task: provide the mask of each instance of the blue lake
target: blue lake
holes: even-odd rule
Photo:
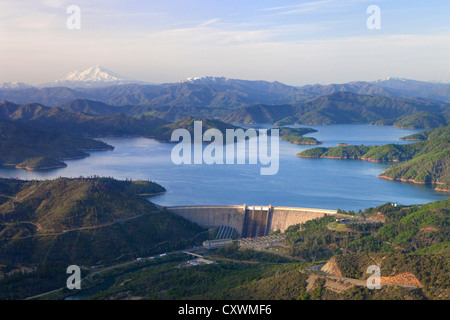
[[[66,161],[69,167],[47,171],[27,171],[4,167],[0,167],[0,176],[27,179],[46,179],[60,177],[74,177],[96,175],[113,177],[119,179],[149,179],[162,185],[168,190],[166,194],[151,197],[151,201],[164,206],[222,204],[238,204],[310,207],[314,208],[356,210],[379,205],[388,202],[397,202],[401,204],[417,204],[446,199],[449,193],[436,192],[430,187],[386,180],[376,177],[390,165],[356,160],[312,159],[297,158],[296,154],[312,146],[302,146],[280,141],[279,150],[279,170],[276,175],[268,176],[260,175],[261,164],[185,165],[174,165],[171,160],[171,154],[174,144],[164,143],[144,138],[106,138],[102,140],[116,147],[114,151],[92,152],[90,157],[85,159]],[[408,143],[397,139],[421,130],[402,130],[390,127],[363,125],[330,125],[328,126],[306,126],[314,128],[319,131],[308,135],[324,142],[326,147],[331,147],[343,142],[349,144],[379,145],[389,143]]]

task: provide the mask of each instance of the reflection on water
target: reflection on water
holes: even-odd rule
[[[169,191],[165,194],[152,197],[151,201],[165,206],[207,204],[246,204],[311,207],[316,208],[356,210],[374,206],[390,201],[405,204],[423,203],[445,199],[449,194],[436,192],[431,188],[407,183],[395,182],[377,178],[389,165],[355,160],[311,159],[299,158],[295,156],[298,152],[313,147],[296,145],[280,141],[280,166],[277,176],[260,176],[261,165],[173,165],[170,156],[174,144],[160,143],[154,140],[142,138],[109,138],[101,140],[116,147],[114,151],[106,151],[92,152],[90,158],[67,161],[68,167],[47,171],[27,171],[4,167],[0,168],[0,176],[27,179],[46,179],[60,177],[74,177],[96,175],[113,177],[119,179],[148,179],[160,183]],[[382,127],[366,125],[331,125],[329,126],[313,126],[318,132],[309,135],[325,143],[326,147],[336,146],[340,142],[351,144],[379,145],[389,143],[408,143],[397,139],[420,130],[402,130],[391,127]]]

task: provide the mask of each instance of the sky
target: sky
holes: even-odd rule
[[[18,81],[36,85],[60,79],[69,72],[99,65],[132,79],[154,83],[179,82],[189,77],[218,76],[240,79],[278,81],[292,85],[343,83],[351,81],[372,81],[390,76],[426,81],[450,80],[450,0],[333,0],[279,1],[257,0],[115,0],[86,1],[82,0],[0,0],[0,82]],[[373,11],[367,12],[368,6],[376,5],[380,9],[379,28],[368,28],[367,21],[373,21]],[[79,28],[69,28],[67,24],[75,23],[73,12],[66,9],[75,4],[80,10]]]

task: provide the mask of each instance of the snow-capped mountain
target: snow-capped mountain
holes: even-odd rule
[[[441,80],[430,81],[433,83],[442,84],[450,84],[450,80],[441,79]]]
[[[58,81],[86,82],[92,81],[95,82],[108,82],[117,81],[130,80],[128,78],[124,77],[113,72],[103,67],[97,65],[80,72],[78,71],[74,71],[69,73]]]
[[[4,83],[0,83],[0,89],[22,89],[33,88],[33,86],[25,83],[19,82],[2,82]]]
[[[375,81],[372,81],[375,83],[391,81],[399,81],[403,82],[408,81],[413,81],[415,80],[405,79],[407,78],[393,77],[389,76],[384,79],[380,79]]]
[[[374,81],[372,84],[387,88],[397,89],[416,90],[422,88],[431,88],[435,87],[440,84],[435,82],[421,81],[404,78],[388,77],[386,79]],[[444,84],[446,83],[441,83]]]
[[[405,78],[395,77],[387,77],[387,78],[374,81],[371,82],[372,84],[389,87],[395,87],[402,86],[400,87],[413,86],[432,86],[436,84],[449,84],[450,82],[445,80],[433,81],[422,81]]]
[[[233,80],[235,79],[230,79],[223,77],[204,76],[202,77],[190,77],[183,81],[181,82],[184,83],[193,83],[197,84],[214,83],[221,83],[225,82],[229,80]]]
[[[136,81],[126,77],[113,72],[101,66],[97,65],[82,71],[74,71],[70,72],[62,78],[56,81],[49,83],[44,84],[43,86],[48,87],[61,86],[74,88],[79,87],[100,87],[124,84],[136,83],[143,84],[145,83],[141,81]]]

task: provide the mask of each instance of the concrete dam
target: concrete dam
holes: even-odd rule
[[[240,238],[244,238],[265,236],[279,230],[283,232],[290,226],[302,223],[329,215],[335,215],[338,213],[334,210],[316,209],[293,207],[253,206],[249,206],[245,205],[217,206],[186,206],[168,207],[167,210],[205,227],[215,227],[228,226],[235,229]]]

